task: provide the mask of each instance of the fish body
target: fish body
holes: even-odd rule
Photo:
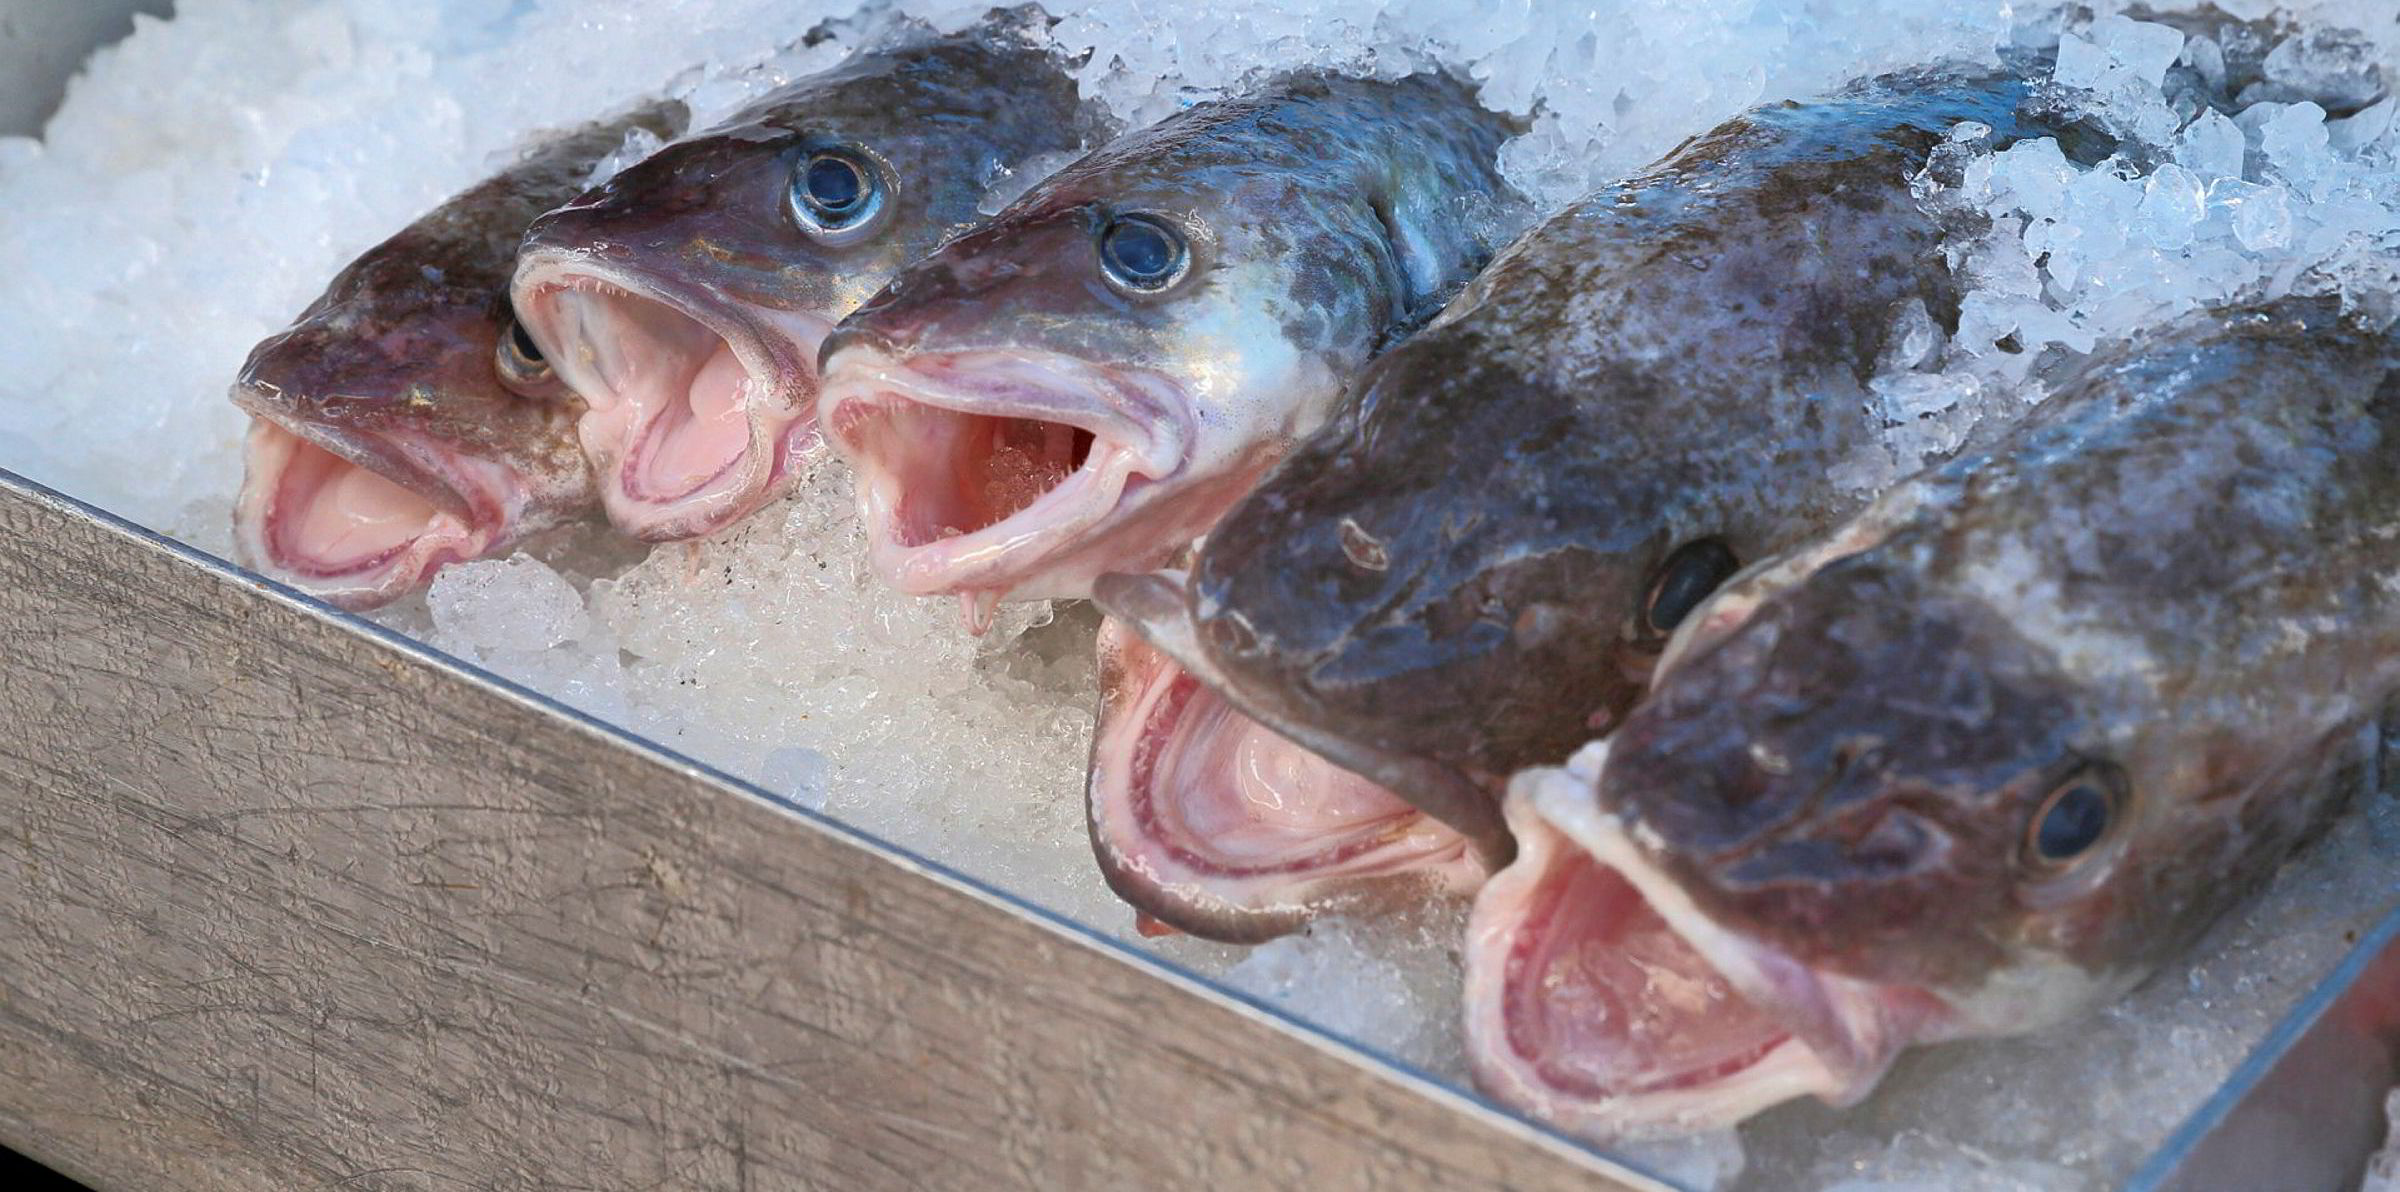
[[[824,421],[834,446],[854,463],[877,571],[903,592],[962,595],[971,608],[1004,598],[1086,597],[1097,574],[1157,566],[1207,528],[1299,438],[1321,424],[1366,360],[1432,312],[1490,258],[1520,200],[1497,173],[1497,150],[1515,124],[1480,107],[1466,86],[1437,74],[1386,81],[1303,74],[1247,94],[1202,104],[1106,145],[1044,181],[994,217],[906,270],[827,341]]]
[[[687,118],[680,104],[658,103],[542,141],[509,169],[452,198],[347,265],[292,326],[254,347],[230,393],[251,418],[244,483],[235,511],[236,545],[247,563],[266,574],[350,609],[374,608],[420,586],[442,565],[503,552],[528,535],[586,514],[595,500],[591,476],[572,432],[581,406],[515,328],[507,296],[518,244],[535,217],[576,194],[597,162],[619,149],[634,130],[672,137]]]
[[[1105,120],[1085,105],[1035,10],[1006,11],[964,32],[861,53],[837,68],[783,87],[716,126],[672,144],[542,218],[528,233],[513,292],[530,334],[589,406],[576,430],[597,471],[604,508],[618,528],[645,541],[688,538],[716,531],[764,506],[797,478],[797,465],[813,446],[819,346],[830,328],[907,264],[974,220],[992,182],[1035,159],[1076,151],[1105,134]]]
[[[1470,1018],[1479,1069],[1497,1091],[1603,1134],[1721,1123],[1789,1095],[1855,1101],[1909,1044],[2038,1030],[2092,1010],[2143,980],[2279,867],[2342,803],[2333,772],[2362,760],[2400,675],[2400,342],[2344,323],[2331,301],[2288,299],[2252,308],[2201,312],[2091,359],[2005,438],[1904,483],[1839,531],[1727,585],[1678,637],[1653,691],[1608,743],[1567,771],[1533,771],[1515,786],[1528,830],[1563,834],[1554,864],[1486,888],[1476,919]],[[1648,1005],[1657,1038],[1712,1038],[1714,1067],[1687,1050],[1645,1059],[1617,1031],[1567,1006],[1645,1001],[1620,975],[1532,966],[1507,957],[1609,953],[1629,923],[1664,942],[1651,987],[1710,987],[1707,1003]],[[1564,929],[1537,921],[1572,864],[1621,908],[1609,922]],[[1677,1107],[1645,1091],[1676,1078]],[[1581,1071],[1580,1085],[1542,1074]]]
[[[2012,73],[1942,68],[1876,78],[1817,103],[1764,105],[1688,142],[1647,172],[1588,196],[1513,243],[1432,325],[1373,364],[1351,405],[1210,532],[1182,602],[1197,655],[1178,655],[1248,713],[1301,739],[1505,852],[1495,791],[1516,768],[1558,760],[1618,718],[1641,691],[1675,621],[1729,573],[1854,513],[1864,498],[1836,480],[1837,467],[1880,434],[1868,386],[1910,321],[1953,329],[1961,290],[1938,249],[1941,232],[1910,191],[1932,148],[1965,125],[2001,142],[2030,133],[2027,86]]]

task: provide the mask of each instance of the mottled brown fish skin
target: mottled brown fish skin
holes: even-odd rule
[[[512,321],[507,294],[519,243],[536,218],[581,191],[595,163],[619,148],[634,128],[671,138],[687,118],[682,104],[658,103],[542,142],[510,169],[454,197],[349,264],[287,330],[262,341],[250,355],[231,394],[235,402],[458,513],[467,512],[457,494],[382,437],[394,431],[423,436],[457,452],[503,464],[528,479],[542,497],[521,528],[526,533],[577,515],[591,502],[591,482],[571,430],[579,406],[564,386],[548,380],[511,391],[496,372],[495,357]]]
[[[1783,589],[1677,661],[1613,741],[1598,796],[1713,921],[1826,971],[1940,993],[1970,1019],[1960,1034],[2031,1029],[2144,977],[2254,887],[2337,810],[2348,787],[2326,781],[2364,745],[2400,681],[2400,345],[2344,323],[2328,302],[2294,298],[2255,309],[2201,313],[2094,359],[2003,440],[1901,486],[1845,534],[1860,546]],[[2039,843],[2044,813],[2081,782],[2113,800],[2103,833],[2061,857]],[[2088,975],[2081,996],[2058,993],[1976,1023],[1975,1011],[2065,965]]]
[[[1677,548],[1713,540],[1747,563],[1854,512],[1860,499],[1832,480],[1835,464],[1877,435],[1866,391],[1899,313],[1918,302],[1945,328],[1954,327],[1960,290],[1938,251],[1939,229],[1912,197],[1910,182],[1937,143],[1964,120],[1985,123],[1999,142],[2039,133],[2026,116],[2027,86],[2012,76],[1932,68],[1863,82],[1823,102],[1763,106],[1687,143],[1650,171],[1585,198],[1512,245],[1433,325],[1374,364],[1353,407],[1312,439],[1213,531],[1195,571],[1190,605],[1208,649],[1254,714],[1354,741],[1362,751],[1430,760],[1480,781],[1560,758],[1613,722],[1643,688],[1666,633],[1645,622],[1645,608]]]

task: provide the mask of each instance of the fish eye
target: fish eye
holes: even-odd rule
[[[2115,816],[2119,800],[2117,786],[2100,766],[2084,766],[2051,788],[2038,807],[2028,827],[2026,847],[2031,858],[2041,864],[2056,867],[2087,854],[2106,837]]]
[[[1121,289],[1137,293],[1155,293],[1171,287],[1184,273],[1189,253],[1180,233],[1153,217],[1131,214],[1112,219],[1101,233],[1100,245],[1103,268],[1109,281]]]
[[[883,189],[876,169],[857,155],[845,150],[822,150],[805,157],[794,171],[788,205],[796,223],[818,239],[839,243],[857,237],[874,222],[883,207]]]
[[[519,320],[511,316],[498,340],[495,363],[503,380],[518,386],[540,385],[551,377],[552,369],[540,349]]]
[[[1660,637],[1671,633],[1709,595],[1739,569],[1734,553],[1718,539],[1706,538],[1684,544],[1669,555],[1659,568],[1643,609],[1643,621],[1649,632]]]

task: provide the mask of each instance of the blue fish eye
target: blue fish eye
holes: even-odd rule
[[[1181,276],[1188,254],[1183,239],[1176,231],[1151,217],[1125,216],[1112,220],[1102,232],[1100,245],[1103,265],[1111,280],[1127,289],[1151,293],[1169,287]]]
[[[821,235],[850,231],[866,224],[881,207],[881,190],[874,169],[851,153],[827,149],[808,156],[798,168],[791,187],[790,206],[793,215],[806,230]]]
[[[2109,789],[2096,777],[2086,773],[2071,778],[2054,789],[2036,815],[2030,841],[2035,858],[2051,864],[2067,862],[2089,851],[2104,838],[2113,818],[2115,801]]]

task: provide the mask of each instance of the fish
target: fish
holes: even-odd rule
[[[1150,922],[1221,943],[1257,943],[1297,930],[1321,916],[1371,913],[1474,890],[1484,879],[1484,863],[1466,839],[1376,784],[1342,769],[1242,715],[1116,619],[1103,619],[1098,641],[1101,704],[1087,784],[1087,817],[1095,856],[1107,885]]]
[[[1498,172],[1498,148],[1521,124],[1481,107],[1468,85],[1436,73],[1385,81],[1305,72],[1226,99],[1200,103],[1093,151],[903,272],[826,339],[821,417],[833,447],[853,465],[874,567],[891,586],[913,595],[957,595],[971,629],[1002,599],[1085,598],[1099,573],[1155,566],[1185,548],[1299,439],[1324,421],[1367,359],[1435,312],[1502,244],[1523,201]]]
[[[1944,65],[1865,79],[1819,101],[1763,104],[1688,141],[1646,171],[1587,195],[1513,242],[1434,322],[1369,366],[1354,400],[1213,528],[1187,575],[1109,576],[1096,595],[1245,713],[1409,799],[1504,863],[1512,846],[1498,800],[1508,774],[1556,762],[1615,722],[1646,687],[1653,662],[1682,616],[1732,573],[1858,511],[1866,495],[1841,481],[1841,465],[1881,434],[1868,385],[1914,327],[1954,330],[1962,288],[1941,254],[1942,229],[1912,195],[1911,181],[1953,134],[1996,145],[2046,131],[2029,82],[2014,69]]]
[[[503,553],[533,533],[582,518],[596,502],[592,478],[571,430],[580,405],[513,317],[507,292],[519,242],[536,217],[582,190],[591,170],[637,132],[672,137],[688,119],[680,102],[659,101],[542,141],[506,170],[443,203],[347,265],[289,327],[253,348],[231,388],[231,400],[249,415],[244,478],[233,516],[237,552],[249,567],[346,609],[371,610],[423,586],[441,566]]]
[[[512,291],[531,338],[588,406],[575,430],[598,475],[603,509],[620,532],[652,542],[704,537],[754,513],[796,484],[817,447],[818,350],[830,328],[907,264],[972,222],[990,185],[1029,163],[1078,151],[1113,131],[1105,115],[1083,100],[1037,9],[1009,9],[956,35],[908,40],[782,87],[709,129],[677,141],[537,220],[527,233]]]
[[[1792,1096],[1854,1104],[1908,1046],[2056,1027],[2122,996],[2183,951],[2336,816],[2355,784],[2335,778],[2372,761],[2400,671],[2400,339],[2346,320],[2334,299],[2288,298],[2192,314],[2095,354],[1995,442],[1907,480],[1841,528],[1733,580],[1696,613],[1665,654],[1655,688],[1605,743],[1513,782],[1508,809],[1528,843],[1517,864],[1485,887],[1470,923],[1468,1031],[1477,1078],[1499,1097],[1597,1138],[1724,1125]]]

